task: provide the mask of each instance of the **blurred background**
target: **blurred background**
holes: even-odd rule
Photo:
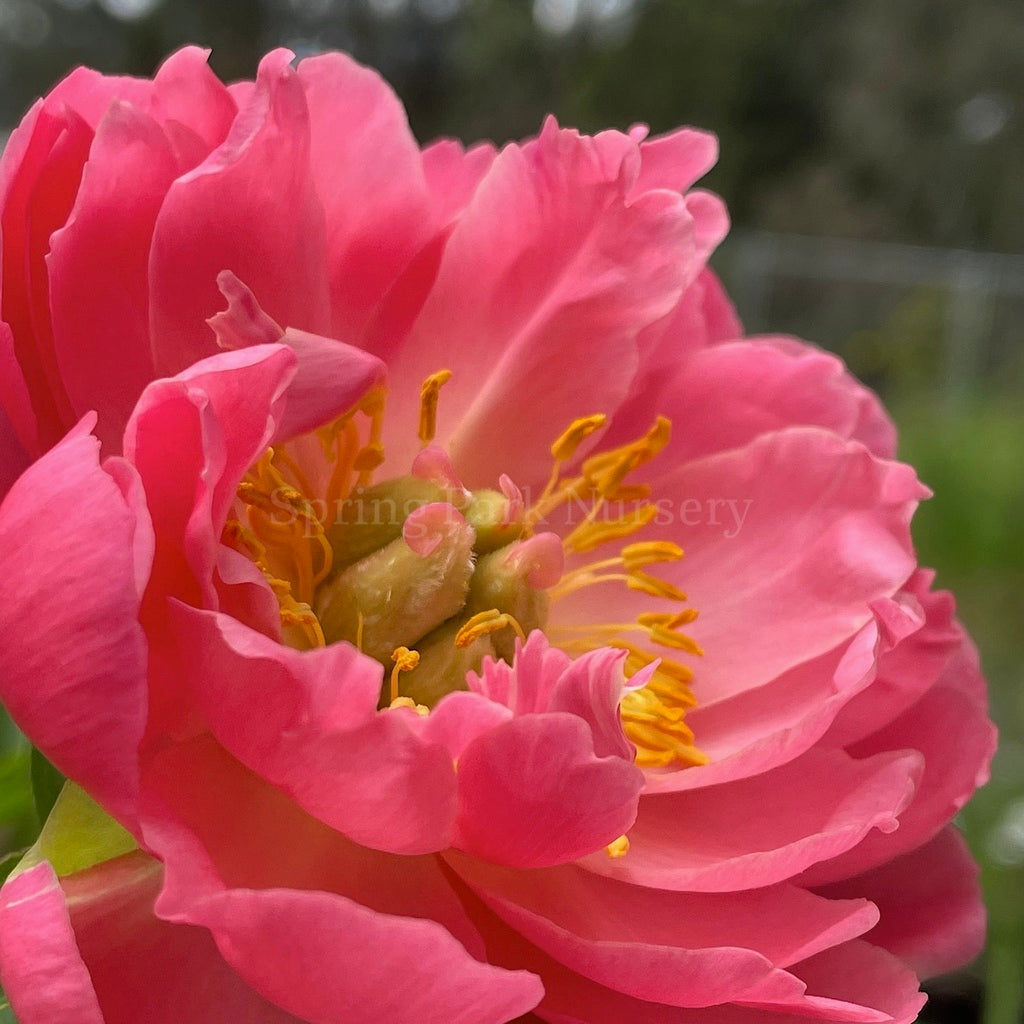
[[[721,162],[704,183],[727,199],[735,227],[714,261],[750,330],[796,333],[841,354],[856,373],[882,393],[902,431],[902,454],[937,493],[914,520],[921,560],[940,567],[939,582],[953,589],[982,653],[1003,738],[992,781],[961,818],[980,863],[991,913],[987,954],[968,970],[930,984],[932,999],[922,1021],[1020,1024],[1024,1000],[1024,471],[1024,4],[1016,0],[411,0],[0,0],[0,140],[35,98],[77,64],[149,76],[167,52],[189,41],[211,47],[213,68],[225,79],[252,77],[259,54],[281,44],[301,54],[340,48],[381,70],[402,97],[421,142],[440,135],[505,140],[535,133],[545,112],[587,131],[647,122],[655,133],[688,123],[714,130],[721,138]],[[9,723],[0,721],[0,851],[29,843],[38,827],[28,785],[28,751]]]

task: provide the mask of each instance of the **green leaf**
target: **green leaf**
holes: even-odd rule
[[[58,798],[65,783],[65,778],[45,757],[39,750],[33,747],[31,755],[31,780],[39,822],[45,822]]]
[[[0,1024],[18,1024],[17,1020],[6,998],[0,998]]]

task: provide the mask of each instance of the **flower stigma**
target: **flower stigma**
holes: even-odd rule
[[[373,483],[373,474],[385,460],[381,438],[387,390],[376,386],[350,411],[311,434],[267,449],[238,485],[235,509],[224,530],[224,542],[247,555],[261,571],[279,604],[282,641],[301,650],[347,641],[381,664],[387,676],[379,707],[410,707],[423,715],[446,694],[466,687],[466,676],[488,657],[513,662],[517,644],[538,628],[552,643],[573,656],[607,646],[624,650],[627,681],[641,672],[642,685],[628,686],[619,706],[623,728],[643,768],[683,767],[707,762],[684,718],[697,703],[690,686],[694,673],[677,655],[700,656],[701,649],[682,629],[697,617],[684,592],[649,570],[684,557],[680,546],[665,540],[630,540],[656,517],[648,486],[627,479],[665,448],[672,424],[662,416],[636,441],[576,459],[579,448],[608,423],[603,413],[577,419],[551,444],[552,471],[539,497],[528,505],[516,483],[502,474],[495,489],[466,489],[444,449],[434,444],[440,393],[453,374],[447,368],[429,376],[421,387],[418,436],[422,446],[408,474]],[[640,612],[632,621],[549,625],[551,605],[587,588],[611,583],[675,606]],[[567,513],[558,533],[541,528],[557,510],[587,510],[578,523]],[[625,855],[628,839],[610,845],[609,856]]]

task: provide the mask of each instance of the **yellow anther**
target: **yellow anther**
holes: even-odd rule
[[[590,521],[582,523],[565,539],[564,544],[568,550],[579,552],[589,551],[606,543],[632,535],[650,523],[657,514],[655,505],[646,504],[620,517],[606,521]]]
[[[630,572],[646,565],[669,561],[677,561],[683,558],[684,554],[683,549],[674,543],[666,541],[648,541],[630,544],[623,547],[621,553],[624,567]]]
[[[654,596],[676,601],[687,601],[687,595],[677,587],[667,581],[661,580],[639,570],[637,570],[629,574],[626,585],[631,589],[640,591]]]
[[[429,715],[429,708],[425,705],[416,703],[412,698],[405,696],[400,696],[392,699],[388,707],[392,709],[399,708],[410,708],[416,711],[416,713],[422,717]]]
[[[628,853],[630,846],[629,838],[625,835],[621,835],[611,843],[607,845],[605,849],[608,856],[613,859],[617,859],[624,856]]]
[[[398,698],[398,683],[399,675],[404,671],[410,671],[418,666],[420,659],[419,651],[411,650],[404,646],[399,646],[392,653],[391,657],[395,664],[390,676],[390,694],[392,706]]]
[[[353,468],[361,473],[369,472],[379,467],[385,461],[385,454],[381,444],[374,442],[361,449],[356,455],[353,461]]]
[[[682,650],[697,656],[702,656],[704,652],[700,646],[689,637],[676,631],[672,631],[661,626],[650,627],[649,636],[651,641],[659,645],[675,649]]]
[[[440,389],[452,378],[452,370],[444,369],[427,377],[421,386],[420,403],[420,413],[418,435],[421,442],[425,445],[432,441],[436,433],[436,419]]]
[[[457,632],[454,642],[457,648],[463,649],[468,647],[481,637],[511,627],[517,634],[521,640],[526,641],[525,633],[518,621],[511,615],[492,608],[473,615]]]
[[[572,458],[583,441],[606,424],[608,417],[604,414],[596,414],[576,419],[551,446],[551,455],[558,462],[563,462]]]

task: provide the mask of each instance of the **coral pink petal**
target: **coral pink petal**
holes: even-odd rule
[[[451,852],[445,857],[464,882],[503,920],[558,961],[586,977],[635,998],[681,1006],[706,1006],[733,1000],[768,998],[799,1002],[803,986],[781,969],[866,932],[877,920],[877,911],[865,900],[827,901],[795,888],[785,886],[731,895],[699,895],[646,890],[600,878],[572,865],[524,874],[497,868]]]
[[[704,327],[709,342],[714,343],[732,340],[742,337],[744,331],[733,304],[717,276],[706,267],[697,280],[701,287],[700,297]]]
[[[349,411],[373,386],[384,383],[386,369],[383,363],[368,353],[332,339],[291,328],[283,330],[263,311],[251,290],[230,271],[224,271],[218,277],[218,285],[229,306],[208,320],[222,349],[239,349],[265,343],[281,343],[290,347],[297,357],[297,372],[289,387],[285,412],[277,427],[275,440],[287,439],[310,431]]]
[[[924,621],[920,627],[889,650],[881,652],[874,682],[843,708],[827,734],[826,743],[837,746],[846,746],[859,740],[887,724],[904,712],[936,682],[950,660],[965,643],[964,629],[953,619],[954,601],[948,592],[929,592],[934,573],[917,571],[900,597],[906,611],[917,608]]]
[[[44,862],[8,881],[0,892],[0,981],[20,1024],[105,1024],[89,974],[79,952],[60,885],[49,864]]]
[[[801,879],[810,886],[833,881],[869,870],[930,840],[964,805],[972,793],[988,779],[988,768],[996,743],[996,731],[987,714],[987,708],[972,691],[975,679],[981,678],[973,649],[965,645],[949,662],[939,682],[923,698],[891,724],[849,748],[853,756],[864,757],[886,750],[915,749],[922,753],[925,766],[914,800],[900,816],[900,828],[890,835],[871,835],[847,854],[811,869]],[[950,737],[956,737],[955,747],[951,747]]]
[[[223,306],[216,277],[227,269],[250,286],[265,310],[277,323],[323,334],[330,334],[323,217],[309,169],[309,123],[302,87],[288,65],[290,53],[277,51],[264,58],[250,104],[240,112],[227,138],[202,164],[176,181],[168,191],[155,226],[150,263],[150,315],[154,363],[158,373],[172,374],[216,350],[215,337],[205,322]]]
[[[355,344],[384,296],[439,225],[430,203],[419,149],[409,129],[402,105],[380,76],[344,55],[331,53],[302,60],[297,71],[308,103],[311,132],[310,171],[324,211],[332,316],[331,334]]]
[[[304,825],[295,807],[255,779],[235,774],[234,793],[205,794],[183,787],[182,768],[195,761],[209,768],[202,740],[163,765],[164,784],[192,805],[189,815],[201,814],[204,835],[217,843],[232,842],[214,863],[187,829],[168,812],[147,832],[168,861],[167,880],[156,910],[172,921],[208,926],[225,958],[255,989],[304,1020],[343,1024],[355,1019],[394,1023],[434,1020],[464,1024],[500,1024],[533,1007],[542,995],[538,981],[524,971],[508,971],[479,962],[468,948],[480,943],[433,858],[396,858],[367,851],[307,819]],[[221,788],[234,777],[224,764],[211,776]],[[229,834],[223,827],[224,808],[237,817],[237,829]]]
[[[448,439],[457,470],[470,486],[493,485],[500,471],[523,483],[545,479],[550,467],[549,445],[575,417],[616,409],[637,367],[636,333],[674,306],[690,268],[685,257],[692,239],[692,220],[681,197],[662,190],[625,202],[624,167],[633,145],[612,133],[588,140],[549,124],[527,151],[511,145],[499,155],[457,223],[446,248],[435,285],[411,333],[394,354],[385,353],[394,377],[413,386],[446,365],[455,373],[441,396],[439,437]],[[417,404],[412,394],[401,394],[387,443],[400,465],[414,453]],[[522,416],[522,395],[530,395],[530,416]]]
[[[265,449],[283,415],[283,395],[295,372],[296,356],[285,347],[267,345],[219,354],[199,362],[177,377],[152,383],[144,392],[125,431],[124,455],[136,466],[144,482],[159,539],[155,574],[161,590],[197,600],[196,586],[207,604],[214,604],[212,574],[224,521],[243,473]]]
[[[0,404],[0,501],[29,462],[29,458],[18,437],[6,413]],[[0,324],[0,333],[4,330]]]
[[[170,121],[186,125],[201,139],[207,150],[215,148],[224,141],[238,112],[238,108],[227,87],[223,85],[207,64],[209,51],[193,46],[187,46],[173,53],[159,68],[154,78],[154,91],[153,110],[146,111],[165,124]]]
[[[918,500],[926,493],[908,466],[877,460],[863,447],[810,427],[762,436],[748,446],[688,463],[654,483],[653,499],[664,499],[671,523],[657,532],[682,544],[687,557],[664,568],[663,576],[687,590],[701,617],[686,628],[707,653],[699,662],[699,701],[706,706],[762,684],[851,638],[872,616],[870,604],[895,593],[915,569],[908,523]],[[622,590],[614,587],[592,587],[555,605],[552,618],[561,621],[622,621],[625,612]],[[736,623],[744,623],[744,643],[735,642]]]
[[[655,889],[701,892],[738,891],[772,884],[795,876],[807,867],[852,849],[872,830],[891,832],[898,826],[898,816],[913,796],[915,779],[921,775],[921,757],[914,752],[886,753],[859,762],[838,750],[813,749],[790,763],[752,778],[683,793],[644,797],[641,801],[636,823],[629,833],[629,855],[614,860],[598,853],[584,862],[591,871]]]
[[[467,150],[459,141],[452,139],[441,139],[425,147],[422,153],[423,170],[438,223],[445,223],[456,217],[470,201],[474,192],[494,161],[497,151],[491,143],[480,143]]]
[[[136,748],[142,736],[146,712],[146,641],[139,623],[139,578],[148,572],[148,565],[136,565],[136,534],[150,531],[139,491],[130,505],[118,483],[98,465],[99,442],[88,433],[89,421],[83,421],[66,439],[27,470],[10,491],[0,509],[0,541],[6,554],[0,585],[0,626],[5,636],[0,682],[4,704],[28,736],[64,774],[73,778],[128,828],[135,827],[138,775]]]
[[[172,612],[182,671],[214,736],[240,761],[293,798],[304,810],[366,846],[398,853],[422,853],[446,847],[455,817],[455,775],[450,756],[441,746],[424,741],[400,714],[376,711],[381,682],[381,667],[343,642],[305,653],[287,648],[225,616],[178,606]]]
[[[760,339],[712,346],[695,353],[673,380],[663,399],[665,407],[680,410],[673,420],[674,432],[667,456],[676,460],[696,458],[749,443],[759,435],[797,424],[822,426],[844,438],[862,441],[883,457],[891,458],[895,450],[895,430],[872,393],[851,378],[840,361],[829,353],[775,339]]]
[[[2,280],[0,291],[0,314],[11,330],[15,358],[33,409],[37,437],[30,439],[26,427],[18,430],[33,456],[55,444],[75,422],[56,364],[50,329],[49,289],[44,258],[51,234],[65,223],[72,206],[92,139],[92,131],[74,111],[59,106],[55,113],[48,102],[12,136],[15,155],[20,148],[20,161],[6,177],[0,225]]]
[[[597,758],[588,726],[574,715],[556,712],[544,715],[527,715],[500,726],[470,743],[458,763],[458,814],[455,846],[496,863],[524,868],[541,867],[569,861],[606,846],[628,830],[634,819],[643,776],[634,765],[617,757]]]
[[[546,711],[556,684],[571,663],[571,659],[559,649],[550,645],[542,630],[533,630],[524,642],[517,640],[514,659],[511,665],[502,660],[486,658],[480,671],[467,673],[467,684],[470,690],[485,695],[490,699],[507,707],[517,716]]]
[[[447,751],[453,762],[457,761],[471,742],[485,733],[510,720],[513,716],[508,708],[477,693],[456,691],[442,698],[426,717],[422,719],[422,737],[429,742],[441,744]]]
[[[676,131],[640,142],[641,171],[633,191],[635,195],[650,189],[668,189],[684,193],[714,166],[718,158],[718,140],[713,134],[689,128],[683,128]]]
[[[930,686],[935,677],[899,676],[895,682],[886,657],[903,642],[911,643],[924,625],[924,613],[913,595],[902,591],[893,599],[881,599],[870,606],[875,617],[845,645],[802,664],[763,685],[691,711],[687,719],[711,761],[699,771],[679,774],[670,782],[673,790],[698,788],[755,775],[796,758],[846,719],[847,707],[878,686],[884,687],[882,699],[866,703],[864,710],[876,728],[885,721],[885,696],[895,701],[894,716],[904,708],[896,698],[913,700],[915,689]],[[860,714],[851,720],[855,728],[862,720]]]
[[[579,656],[558,679],[551,694],[548,710],[569,712],[578,716],[590,726],[596,754],[600,757],[616,756],[632,762],[636,750],[626,738],[621,725],[619,706],[625,683],[623,668],[625,651],[605,647]],[[631,687],[638,687],[645,684],[645,669],[630,679]]]
[[[821,998],[827,1010],[829,1002],[837,1009],[844,1005],[876,1008],[883,1020],[891,1020],[893,1024],[913,1024],[925,1002],[925,997],[919,990],[917,977],[900,961],[882,949],[859,939],[819,954],[795,967],[794,971],[807,985],[809,990]],[[826,1020],[834,1019],[823,1014]]]
[[[62,883],[74,931],[73,940],[88,972],[106,1023],[140,1021],[155,1024],[204,1024],[212,1019],[260,1024],[299,1024],[297,1019],[264,1000],[226,964],[206,930],[173,925],[154,917],[153,903],[162,883],[159,864],[143,853],[133,853],[64,879]]]
[[[963,838],[953,826],[948,826],[923,847],[862,875],[824,888],[821,892],[830,898],[848,898],[854,894],[868,898],[879,907],[882,918],[867,938],[873,943],[883,947],[910,965],[919,976],[927,978],[956,968],[978,955],[985,940],[985,912],[978,880],[978,869]]]
[[[93,408],[99,413],[98,430],[106,451],[118,451],[122,432],[137,398],[155,374],[149,350],[148,296],[149,246],[156,218],[168,188],[178,174],[177,161],[160,126],[126,102],[114,101],[100,124],[90,152],[89,162],[68,223],[53,235],[48,259],[54,343],[58,364],[70,399],[79,416]]]

